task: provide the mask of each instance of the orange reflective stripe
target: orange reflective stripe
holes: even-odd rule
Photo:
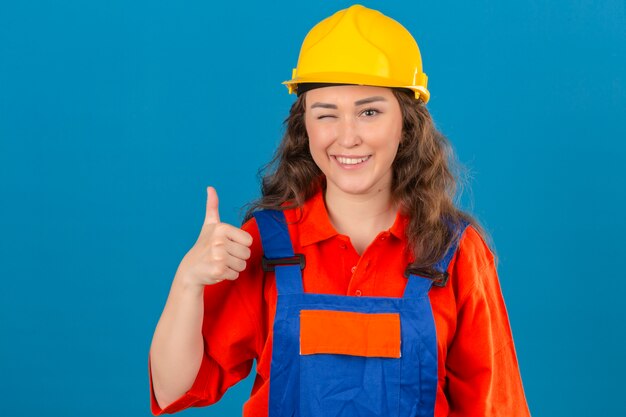
[[[300,355],[307,355],[320,353],[353,355],[355,356],[400,358],[400,318],[398,313],[363,313],[323,310],[302,310],[300,314]]]

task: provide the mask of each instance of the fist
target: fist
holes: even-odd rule
[[[201,286],[214,284],[226,280],[233,280],[238,278],[240,272],[246,268],[246,262],[250,256],[250,248],[253,239],[250,234],[241,229],[225,223],[220,222],[217,193],[213,187],[208,187],[205,219],[197,241],[182,260],[177,272],[177,276],[188,284]]]

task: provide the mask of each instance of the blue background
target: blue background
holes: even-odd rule
[[[0,414],[6,416],[109,416],[148,416],[147,354],[151,338],[179,260],[194,243],[203,221],[207,184],[218,188],[222,220],[239,224],[244,204],[258,195],[257,169],[269,160],[282,132],[282,122],[293,99],[279,82],[289,78],[305,34],[316,22],[351,3],[343,1],[294,2],[120,1],[23,1],[0,4]],[[492,236],[500,259],[499,270],[529,405],[534,416],[599,416],[624,414],[623,386],[626,277],[624,271],[626,128],[626,10],[625,1],[482,1],[369,1],[364,3],[397,19],[412,32],[420,46],[432,96],[428,105],[439,128],[447,135],[472,176],[461,203],[478,216]],[[252,385],[249,377],[214,407],[185,411],[185,415],[238,415]]]

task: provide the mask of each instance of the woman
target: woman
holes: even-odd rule
[[[175,412],[190,407],[216,403],[227,389],[249,374],[253,360],[257,359],[257,375],[250,399],[244,406],[244,416],[528,416],[509,325],[492,256],[475,221],[452,204],[455,182],[448,165],[449,148],[444,137],[436,131],[425,105],[429,97],[418,48],[410,34],[400,24],[376,11],[356,5],[337,13],[313,27],[304,41],[293,79],[285,83],[298,97],[287,120],[287,130],[270,171],[263,181],[263,197],[253,205],[241,229],[220,222],[216,191],[208,187],[206,219],[198,240],[179,265],[162,317],[157,325],[150,354],[152,410],[155,414]]]

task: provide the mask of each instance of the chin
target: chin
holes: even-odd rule
[[[366,195],[371,193],[379,188],[374,185],[360,184],[337,184],[335,183],[333,187],[338,192],[350,195]]]

